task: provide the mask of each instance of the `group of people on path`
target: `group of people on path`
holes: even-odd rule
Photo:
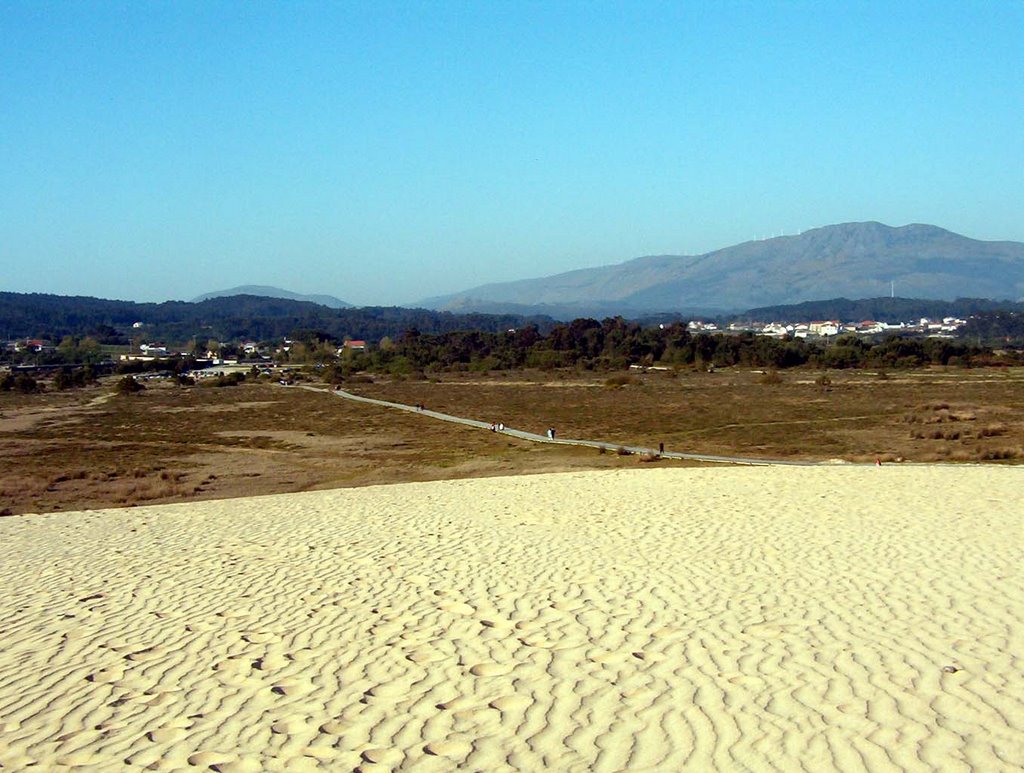
[[[490,430],[493,431],[504,432],[506,428],[505,424],[501,422],[496,423],[491,421]],[[548,439],[555,439],[556,432],[554,427],[549,427],[546,431],[546,435]]]

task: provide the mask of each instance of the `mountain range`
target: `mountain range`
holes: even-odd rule
[[[894,228],[875,221],[825,226],[794,235],[747,242],[700,255],[662,255],[641,257],[614,265],[577,270],[546,277],[483,285],[450,295],[426,299],[420,304],[428,308],[464,312],[543,314],[562,319],[584,316],[600,317],[616,314],[635,316],[658,312],[709,315],[837,297],[872,298],[897,294],[902,297],[947,300],[966,297],[1017,300],[1024,297],[1024,242],[975,240],[932,225],[914,224]]]
[[[198,303],[211,299],[244,295],[292,300],[303,302],[313,303],[335,309],[352,308],[352,304],[348,303],[333,296],[320,294],[306,295],[271,286],[257,285],[244,285],[228,289],[206,293],[192,299],[191,303]]]

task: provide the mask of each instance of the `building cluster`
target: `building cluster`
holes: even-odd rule
[[[869,336],[889,333],[920,336],[954,338],[959,330],[967,323],[965,319],[946,317],[940,320],[922,318],[916,321],[893,323],[865,320],[858,322],[844,322],[837,320],[828,320],[805,322],[733,322],[724,328],[712,322],[692,321],[687,327],[692,333],[739,332],[749,332],[770,337],[817,338],[836,336],[842,334],[855,334]]]
[[[885,334],[954,338],[967,321],[959,318],[945,317],[940,320],[925,318],[910,322],[888,323],[871,320],[856,322],[842,322],[838,320],[828,320],[805,322],[733,322],[725,326],[709,321],[694,320],[688,323],[690,333],[735,333],[746,332],[777,338],[824,338],[847,334],[870,336]],[[277,347],[246,340],[236,346],[222,343],[217,350],[211,349],[196,355],[216,365],[229,365],[267,361],[287,356],[293,346],[293,341],[286,339]],[[120,361],[148,361],[186,355],[158,343],[141,343],[129,353],[119,355]],[[5,351],[41,353],[56,350],[54,342],[37,339],[21,339],[2,342]],[[338,357],[367,350],[367,342],[363,340],[346,340],[335,350]]]

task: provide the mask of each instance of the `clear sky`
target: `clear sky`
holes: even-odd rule
[[[1024,1],[912,2],[442,2],[56,2],[2,0],[0,15],[0,290],[90,295],[143,301],[181,299],[242,284],[268,284],[306,293],[329,293],[358,305],[402,304],[488,282],[527,278],[618,262],[646,254],[695,254],[765,236],[839,222],[932,223],[974,238],[1024,240]]]

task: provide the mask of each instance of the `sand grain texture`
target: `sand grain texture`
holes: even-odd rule
[[[1024,759],[1022,470],[1006,468],[841,468],[619,471],[413,484],[126,509],[0,519],[0,763],[7,769],[412,770],[565,771],[792,770],[1014,770]]]

